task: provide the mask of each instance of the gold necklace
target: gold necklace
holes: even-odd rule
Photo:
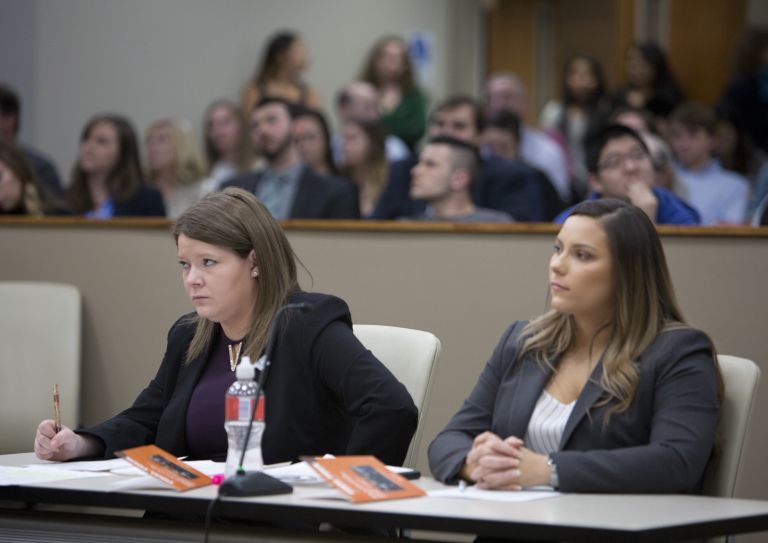
[[[228,347],[230,363],[231,372],[235,372],[239,360],[242,344],[242,342],[240,342],[235,345],[229,344]]]

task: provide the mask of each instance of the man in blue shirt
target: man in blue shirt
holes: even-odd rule
[[[655,173],[648,148],[637,132],[625,126],[619,125],[610,125],[587,142],[586,157],[591,192],[587,198],[591,200],[604,197],[621,199],[630,202],[644,211],[655,224],[695,225],[701,224],[698,212],[669,190],[654,185]],[[574,208],[569,208],[556,217],[554,222],[559,224],[564,222]]]

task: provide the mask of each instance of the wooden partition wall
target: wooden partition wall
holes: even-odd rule
[[[547,265],[556,229],[550,225],[425,225],[417,227],[401,223],[285,222],[289,239],[306,270],[300,273],[304,289],[332,293],[348,300],[355,322],[395,325],[432,331],[444,344],[431,400],[426,407],[425,431],[417,465],[426,472],[426,445],[447,421],[473,385],[499,337],[511,322],[537,315],[546,309]],[[156,369],[163,354],[167,331],[178,316],[192,308],[183,291],[174,245],[166,221],[116,221],[100,224],[72,219],[0,220],[0,280],[39,280],[74,284],[82,291],[84,306],[81,423],[92,424],[128,406]],[[768,229],[694,229],[662,228],[663,241],[680,302],[689,321],[712,335],[719,352],[753,358],[768,376],[768,336],[765,325],[768,302]],[[768,475],[763,461],[768,453],[768,433],[761,421],[768,404],[768,378],[763,379],[754,433],[749,447],[747,476],[740,487],[742,496],[768,498]]]

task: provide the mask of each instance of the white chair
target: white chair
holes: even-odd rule
[[[439,339],[433,333],[411,329],[390,326],[374,325],[353,325],[353,331],[362,344],[374,354],[393,374],[406,387],[419,411],[419,423],[404,462],[405,466],[414,467],[417,459],[423,427],[424,411],[428,401],[441,347]]]
[[[62,423],[73,427],[79,422],[81,341],[81,298],[78,289],[73,286],[53,283],[0,281],[0,436],[0,454],[32,451],[35,429],[41,420],[53,417],[53,384],[59,384]]]
[[[724,391],[717,431],[721,441],[721,448],[719,456],[713,460],[707,468],[703,490],[704,494],[722,497],[734,497],[739,479],[743,470],[744,459],[750,430],[750,423],[756,402],[760,373],[759,367],[752,360],[726,355],[719,355],[718,359],[724,383]],[[711,541],[723,541],[719,538]],[[730,537],[724,540],[731,541]]]

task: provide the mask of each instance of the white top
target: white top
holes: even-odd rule
[[[549,394],[546,390],[543,390],[534,408],[524,440],[526,447],[534,452],[541,454],[549,454],[557,451],[567,422],[575,405],[575,401],[567,404],[562,403]]]
[[[525,125],[521,132],[520,157],[526,162],[542,170],[547,176],[562,199],[566,201],[570,199],[570,188],[568,176],[568,166],[564,151],[552,138],[541,131]]]

